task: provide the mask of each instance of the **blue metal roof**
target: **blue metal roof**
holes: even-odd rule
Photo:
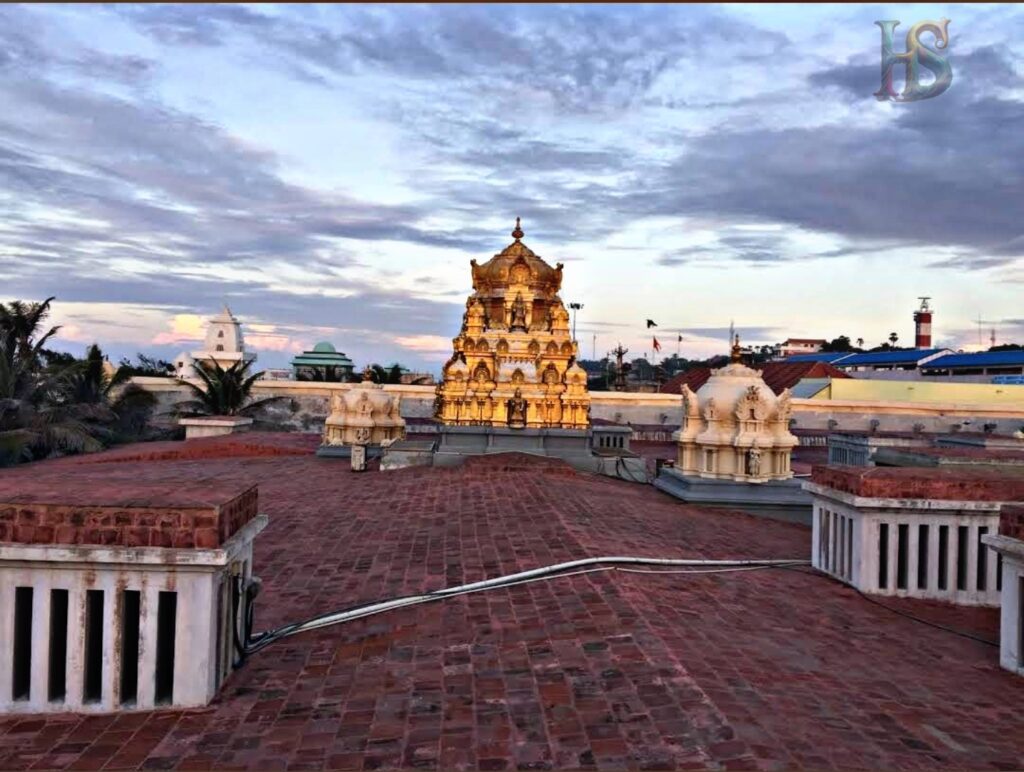
[[[948,350],[939,348],[918,349],[870,352],[855,354],[835,364],[840,367],[880,365],[915,364],[926,358]],[[933,363],[927,363],[930,368]]]
[[[852,355],[850,352],[813,352],[815,353],[799,354],[793,355],[786,357],[779,361],[790,362],[822,362],[833,363]]]
[[[940,357],[926,364],[926,368],[972,367],[1001,366],[1024,366],[1024,351],[1019,350],[1015,351],[1007,351],[952,354]]]

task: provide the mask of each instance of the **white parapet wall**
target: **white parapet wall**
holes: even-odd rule
[[[997,432],[1010,434],[1024,425],[1024,403],[983,405],[954,403],[925,403],[794,398],[791,403],[795,429],[808,430],[934,432],[947,433],[966,425],[979,429],[983,423],[994,423]],[[281,397],[256,417],[286,430],[320,432],[330,411],[331,395],[351,389],[354,384],[281,380],[259,380],[253,390],[253,398]],[[677,394],[591,391],[591,419],[602,419],[637,426],[665,426],[667,433],[678,428],[682,420],[682,394]],[[384,385],[384,391],[400,397],[400,411],[403,418],[431,418],[434,410],[435,386]],[[175,403],[189,398],[187,388],[173,378],[137,377],[131,381],[156,395],[161,410],[166,411]]]
[[[1000,533],[984,537],[984,542],[1002,558],[1003,575],[1000,622],[1000,666],[1012,672],[1024,676],[1024,537],[1024,507],[1004,507],[1000,520]]]
[[[809,481],[803,487],[813,496],[812,563],[814,567],[869,594],[940,600],[965,605],[999,606],[1003,581],[1001,559],[981,541],[988,534],[995,534],[998,529],[1000,502],[984,501],[953,501],[865,497],[838,490]]]
[[[235,629],[242,635],[241,620],[234,612],[234,587],[251,579],[253,538],[267,525],[266,515],[257,515],[216,549],[0,543],[0,713],[101,712],[206,706],[232,668]]]

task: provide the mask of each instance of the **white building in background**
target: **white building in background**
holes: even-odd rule
[[[174,361],[177,377],[191,377],[195,374],[195,362],[211,364],[215,361],[223,368],[227,368],[239,361],[252,362],[257,358],[254,352],[246,351],[240,323],[232,313],[226,304],[219,314],[209,319],[207,327],[203,351],[181,352]]]
[[[801,354],[816,353],[822,350],[828,341],[824,339],[815,339],[789,338],[778,346],[777,356],[786,357]]]

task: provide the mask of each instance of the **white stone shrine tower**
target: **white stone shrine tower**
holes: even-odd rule
[[[175,359],[179,377],[193,377],[196,362],[211,365],[215,361],[223,368],[227,369],[239,361],[251,362],[256,360],[256,354],[246,350],[240,323],[225,304],[220,313],[208,320],[203,350],[180,354]]]
[[[758,371],[742,364],[738,335],[732,348],[732,362],[724,368],[713,370],[710,379],[695,393],[687,386],[683,385],[683,420],[678,435],[679,450],[676,470],[685,476],[753,483],[792,478],[790,460],[792,449],[799,441],[788,428],[791,409],[789,389],[777,397],[766,384]]]

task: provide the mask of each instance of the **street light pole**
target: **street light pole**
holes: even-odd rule
[[[570,308],[573,312],[572,327],[572,337],[575,342],[576,339],[576,312],[583,308],[583,303],[570,303]]]

